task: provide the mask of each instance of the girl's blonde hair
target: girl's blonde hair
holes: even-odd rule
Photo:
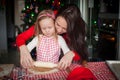
[[[52,18],[54,21],[55,17],[53,10],[49,9],[48,10],[44,10],[39,13],[37,19],[35,23],[35,35],[40,35],[38,34],[42,33],[40,28],[39,21],[40,21],[46,18]]]

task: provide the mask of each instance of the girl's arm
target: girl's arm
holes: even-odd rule
[[[66,69],[69,65],[70,66],[74,56],[75,56],[73,52],[71,51],[70,50],[67,45],[65,41],[62,36],[58,36],[58,41],[59,43],[61,48],[62,48],[64,55],[60,60],[58,64],[58,68],[62,69]]]
[[[65,54],[70,51],[70,50],[67,45],[63,37],[58,35],[58,41],[60,45],[60,47],[61,47],[64,54]]]
[[[38,41],[38,37],[37,36],[33,38],[32,41],[30,41],[27,45],[27,47],[30,53],[37,45]]]
[[[16,39],[16,43],[18,47],[19,47],[25,44],[27,40],[28,40],[33,36],[35,32],[34,31],[34,25],[32,26],[27,30],[18,35]]]
[[[33,60],[30,54],[30,52],[25,44],[27,40],[29,40],[34,34],[34,25],[32,26],[27,30],[17,36],[16,41],[17,46],[19,47],[20,55],[20,62],[21,66],[25,68],[29,68],[33,66]]]
[[[64,54],[67,54],[65,53],[70,52],[70,49],[68,47],[66,43],[66,42],[62,36],[58,36],[59,43],[62,49]],[[74,55],[73,60],[78,61],[80,60],[80,57],[76,51],[71,51],[71,53],[75,54]]]

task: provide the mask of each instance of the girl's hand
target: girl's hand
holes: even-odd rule
[[[69,66],[71,65],[74,55],[75,54],[71,51],[70,51],[63,56],[58,64],[58,68],[61,69],[65,69]]]
[[[23,46],[20,46],[19,50],[20,48],[20,63],[23,68],[28,68],[33,67],[33,60],[30,54],[30,53],[27,48],[26,45],[21,45]]]

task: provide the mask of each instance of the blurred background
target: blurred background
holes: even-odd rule
[[[17,47],[15,42],[16,38],[16,36],[27,29],[33,24],[36,19],[37,14],[42,10],[48,8],[50,8],[54,10],[58,10],[59,8],[64,6],[67,4],[75,4],[79,7],[83,18],[87,24],[87,33],[86,37],[87,45],[89,53],[89,60],[92,61],[96,61],[115,60],[120,60],[120,20],[120,1],[118,0],[0,0],[0,44],[0,63],[12,63],[16,65],[19,65],[19,51]],[[34,52],[34,50],[31,54],[33,58],[35,57]]]

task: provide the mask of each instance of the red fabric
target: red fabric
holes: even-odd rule
[[[115,78],[117,77],[112,73],[110,69],[106,63],[107,62],[88,62],[86,66],[88,68],[89,68],[92,73],[94,73],[95,77],[96,75],[97,80],[119,80]]]
[[[19,47],[24,44],[25,44],[27,40],[28,40],[33,36],[35,32],[34,31],[34,25],[32,26],[27,30],[17,36],[16,41],[17,46]]]
[[[31,69],[26,69],[17,67],[13,68],[12,73],[10,75],[11,78],[13,78],[13,80],[18,80],[18,78],[20,78],[19,72],[22,76],[21,78],[24,80],[66,80],[66,79],[68,76],[69,75],[68,72],[73,70],[78,67],[81,67],[81,65],[76,64],[72,64],[71,66],[70,64],[69,70],[61,70],[51,73],[47,72],[49,73],[44,72],[46,73],[40,72],[36,72],[36,74],[31,74],[35,72],[30,70]]]
[[[88,68],[82,67],[78,67],[76,68],[71,72],[70,73],[68,76],[67,80],[97,80],[95,76],[93,74]]]
[[[89,70],[85,70],[87,71],[91,70],[90,71],[95,75],[96,78],[95,79],[94,80],[96,80],[96,79],[97,78],[97,80],[115,80],[119,80],[115,78],[117,77],[112,73],[110,69],[106,63],[107,62],[88,62],[88,64],[86,66]],[[70,73],[67,79],[68,80],[80,80],[82,79],[79,79],[76,77],[77,75],[78,74],[79,76],[83,76],[84,73],[86,76],[88,75],[86,74],[85,73],[86,73],[84,69],[82,66],[80,70],[80,67],[79,66],[75,67],[77,66],[70,66],[71,69],[69,69],[74,71]],[[14,79],[12,80],[18,80],[18,75],[20,77],[19,73],[23,74],[22,75],[26,74],[26,76],[24,76],[21,78],[28,77],[33,77],[30,75],[31,76],[27,75],[28,73],[25,73],[24,69],[22,68],[23,69],[19,68],[15,68],[17,67],[13,68],[12,73],[10,76],[12,76],[10,77]],[[53,77],[56,76],[54,77],[59,77],[59,79],[55,79],[55,80],[59,80],[61,76],[59,75],[52,75]],[[35,77],[35,80],[40,79],[39,77],[41,76],[38,77]],[[74,76],[75,78],[74,79],[70,78]],[[62,80],[67,80],[65,79],[67,78],[64,79],[62,76]],[[78,73],[79,72],[80,73],[80,71],[82,71],[81,74],[79,74]],[[32,79],[27,79],[30,80],[34,80]],[[83,80],[87,80],[88,79],[83,79]],[[62,73],[63,75],[65,74],[63,73]],[[90,79],[92,80],[93,80],[93,79]]]
[[[67,34],[66,33],[62,35],[68,45],[69,45],[69,42]]]
[[[72,52],[75,54],[75,55],[73,59],[73,60],[78,61],[81,59],[77,52],[75,51]]]
[[[58,12],[58,10],[54,10],[54,11],[55,16]]]

